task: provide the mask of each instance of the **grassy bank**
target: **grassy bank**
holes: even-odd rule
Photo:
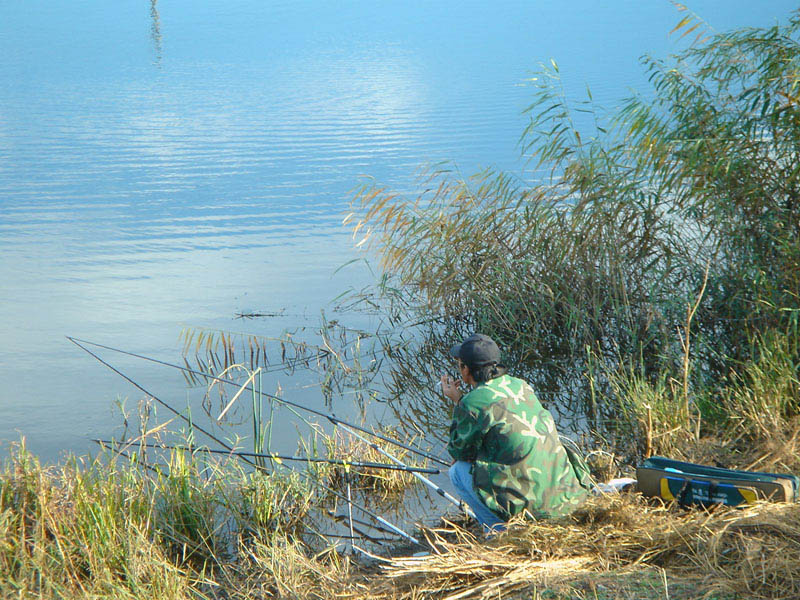
[[[348,575],[348,564],[322,536],[315,539],[310,511],[327,501],[302,478],[292,474],[246,472],[233,462],[211,463],[183,452],[172,452],[166,464],[144,466],[140,461],[123,459],[73,460],[63,467],[44,468],[24,450],[18,451],[0,474],[0,587],[5,597],[34,598],[235,598],[263,594],[292,595],[288,590],[304,589],[312,597],[315,590]]]
[[[455,524],[423,530],[429,554],[355,562],[328,543],[300,535],[311,493],[297,482],[256,473],[247,475],[233,465],[220,465],[210,477],[204,464],[184,461],[159,476],[138,463],[73,461],[67,466],[45,469],[23,450],[0,471],[0,589],[4,598],[357,598],[381,600],[399,598],[701,598],[795,598],[800,592],[800,505],[757,505],[747,509],[687,510],[646,502],[636,495],[596,498],[569,518],[548,522],[513,524],[509,532],[490,541]]]

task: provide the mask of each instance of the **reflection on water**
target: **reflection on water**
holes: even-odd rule
[[[108,437],[120,420],[109,408],[117,395],[138,399],[140,393],[74,350],[63,336],[75,335],[171,359],[180,355],[179,335],[183,326],[216,328],[275,336],[285,330],[318,329],[320,311],[345,289],[364,286],[373,275],[358,261],[337,272],[337,267],[360,256],[341,224],[351,192],[368,174],[401,191],[411,188],[419,165],[452,159],[468,174],[483,164],[519,170],[515,143],[526,122],[521,114],[531,91],[520,84],[540,62],[558,59],[568,94],[582,94],[587,82],[598,105],[611,105],[645,80],[636,59],[645,51],[664,55],[677,41],[666,36],[679,17],[668,2],[603,4],[582,0],[569,4],[514,1],[498,6],[475,2],[407,3],[266,3],[249,0],[213,3],[140,1],[61,3],[32,0],[0,6],[0,253],[0,440],[7,442],[25,434],[32,449],[54,459],[62,449],[86,450],[88,437]],[[726,2],[724,16],[706,0],[691,7],[719,28],[762,24],[787,13],[793,2]],[[122,361],[137,381],[182,407],[195,400],[180,375]],[[281,386],[299,400],[323,406],[319,389],[286,374],[273,375],[265,386]],[[270,312],[286,315],[244,323],[235,319],[236,312]]]
[[[151,0],[150,17],[151,15],[151,37],[153,43],[157,64],[161,62],[162,54],[162,42],[160,20],[157,5],[158,0]]]

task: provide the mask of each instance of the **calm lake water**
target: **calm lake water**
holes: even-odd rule
[[[140,398],[142,394],[64,339],[69,334],[176,361],[180,358],[179,334],[183,327],[209,327],[274,336],[289,328],[317,326],[321,310],[334,311],[331,300],[347,289],[366,286],[373,277],[362,262],[336,269],[361,255],[342,223],[352,191],[366,174],[399,190],[413,190],[415,175],[423,165],[450,159],[468,174],[486,165],[522,173],[517,144],[533,89],[523,84],[541,62],[558,61],[568,94],[579,96],[590,86],[596,103],[611,109],[633,89],[647,90],[638,58],[646,52],[662,57],[680,47],[679,38],[667,34],[682,16],[667,0],[542,2],[335,2],[136,0],[62,2],[27,0],[0,3],[0,378],[0,454],[21,435],[46,460],[92,448],[88,438],[117,434],[121,418],[111,410],[116,397]],[[689,3],[715,30],[772,24],[797,6],[794,1],[703,1]],[[185,406],[191,397],[178,373],[106,354],[118,366],[159,396]],[[282,374],[265,383],[268,389],[280,384],[294,399],[318,406],[320,393]],[[235,319],[239,311],[280,312],[283,316],[253,321]]]

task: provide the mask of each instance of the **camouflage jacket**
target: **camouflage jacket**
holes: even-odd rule
[[[574,456],[569,456],[559,440],[552,415],[539,402],[532,388],[525,381],[504,375],[481,384],[464,396],[456,406],[450,431],[448,450],[455,459],[473,463],[472,473],[476,491],[487,507],[502,518],[507,519],[526,510],[537,519],[567,515],[585,499],[588,485],[580,467],[573,468]]]

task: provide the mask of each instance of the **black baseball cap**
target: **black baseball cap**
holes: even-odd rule
[[[496,343],[488,336],[479,333],[475,333],[465,339],[462,343],[454,345],[450,349],[451,356],[459,359],[470,367],[479,367],[491,364],[496,364],[500,362],[500,351]]]

